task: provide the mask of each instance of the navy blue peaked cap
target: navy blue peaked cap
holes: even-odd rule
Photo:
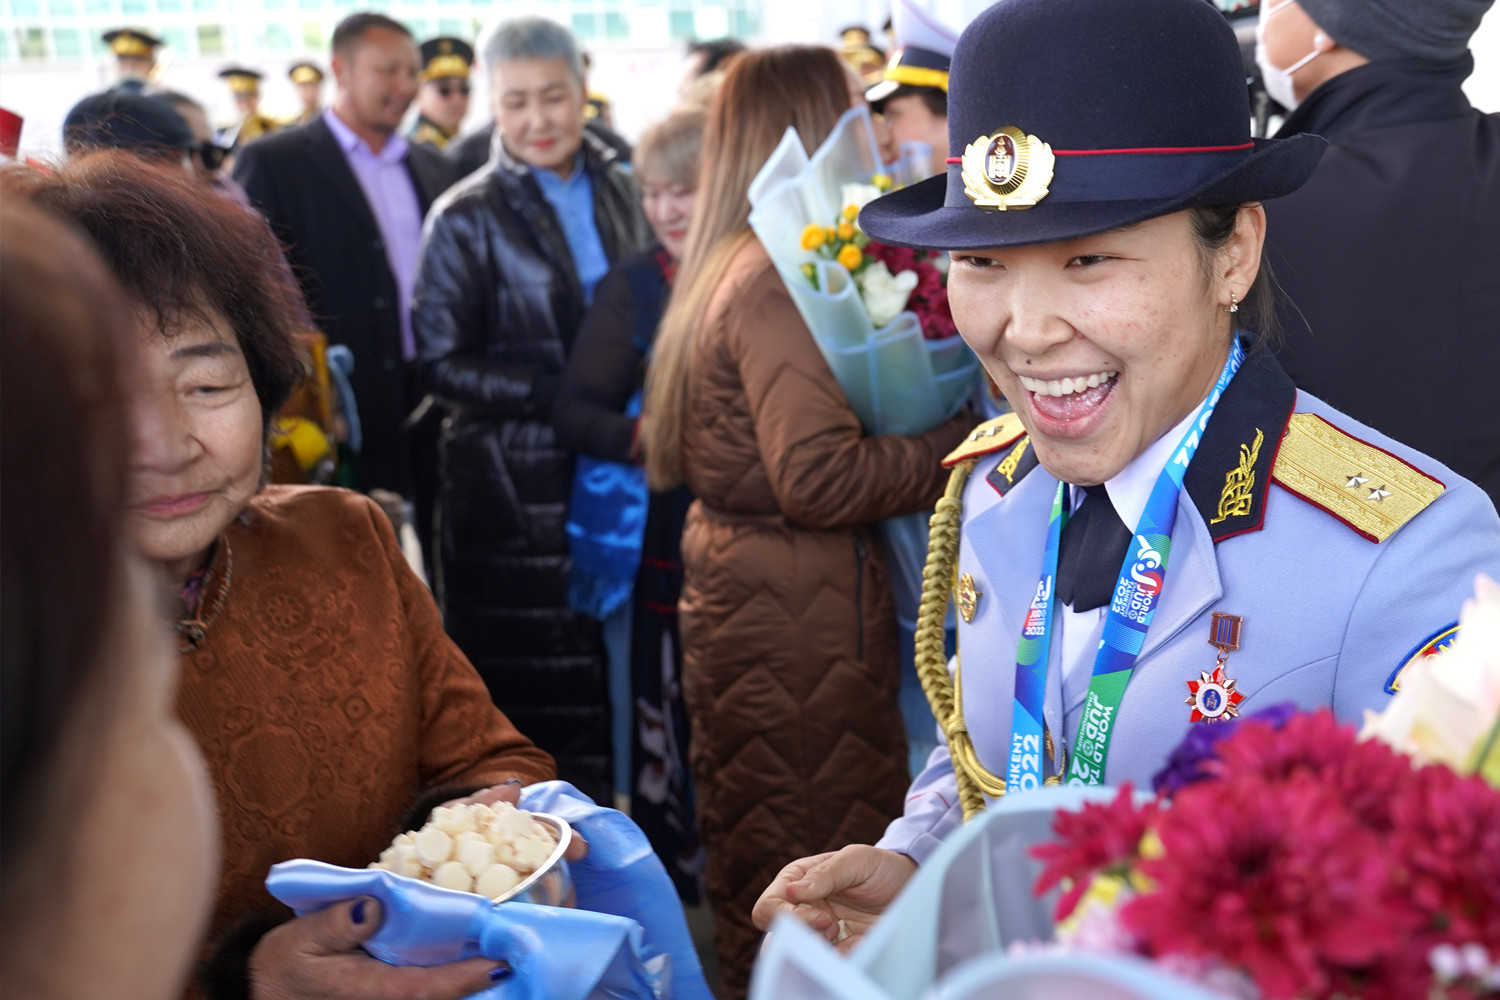
[[[1327,142],[1313,135],[1251,140],[1247,86],[1235,34],[1219,12],[1204,0],[997,0],[963,31],[954,54],[949,87],[949,163],[947,173],[879,198],[863,208],[859,224],[872,238],[895,245],[940,250],[978,249],[1057,241],[1104,231],[1194,206],[1247,202],[1282,196],[1298,188],[1313,172]]]

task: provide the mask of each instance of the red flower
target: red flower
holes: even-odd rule
[[[1391,829],[1390,807],[1399,789],[1411,780],[1411,760],[1378,741],[1357,742],[1352,726],[1341,726],[1328,710],[1293,715],[1280,729],[1251,718],[1239,725],[1235,733],[1216,746],[1217,759],[1204,764],[1205,773],[1227,780],[1236,780],[1254,774],[1274,782],[1299,775],[1307,775],[1325,783],[1350,811],[1370,828],[1383,834]]]
[[[1281,781],[1242,771],[1224,780],[1198,783],[1181,790],[1156,823],[1165,855],[1141,863],[1141,871],[1157,883],[1154,889],[1127,904],[1121,916],[1142,941],[1148,955],[1179,953],[1223,959],[1246,970],[1268,998],[1328,997],[1335,974],[1366,968],[1400,945],[1412,917],[1401,904],[1381,839],[1346,808],[1339,794],[1308,773],[1298,773]]]
[[[1443,942],[1481,944],[1492,953],[1500,953],[1500,793],[1477,777],[1461,777],[1445,766],[1435,765],[1418,770],[1392,804],[1395,832],[1392,839],[1392,861],[1404,866],[1409,881],[1407,888],[1412,905],[1422,914],[1423,923],[1414,946],[1424,956],[1433,945]]]
[[[1058,812],[1052,824],[1057,840],[1032,847],[1030,853],[1046,865],[1033,888],[1038,897],[1065,880],[1071,880],[1071,886],[1058,902],[1054,919],[1061,920],[1070,915],[1095,875],[1102,872],[1129,868],[1137,860],[1141,839],[1158,814],[1159,806],[1153,801],[1139,807],[1135,804],[1131,784],[1125,783],[1113,801],[1107,804],[1085,803],[1080,812]]]
[[[908,308],[919,317],[924,339],[944,339],[956,335],[957,331],[951,314],[944,276],[931,261],[931,254],[902,247],[895,247],[871,241],[865,251],[872,259],[884,262],[892,275],[909,271],[917,273],[918,283],[908,301]]]

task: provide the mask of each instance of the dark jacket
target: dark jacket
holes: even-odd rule
[[[570,611],[567,599],[568,553],[565,519],[572,478],[572,454],[557,444],[549,418],[571,347],[586,308],[574,263],[557,217],[528,168],[514,160],[497,141],[489,171],[468,176],[439,201],[429,221],[414,299],[414,329],[427,388],[448,410],[440,454],[437,590],[448,629],[521,729],[558,756],[560,774],[600,801],[610,800],[609,700],[597,628]],[[596,224],[607,256],[614,262],[644,243],[648,235],[633,181],[615,164],[613,155],[584,136],[584,167],[592,179]]]
[[[479,129],[452,139],[445,148],[445,153],[460,177],[465,177],[484,166],[488,161],[492,149],[495,126],[492,119]],[[584,123],[585,133],[592,136],[613,150],[620,162],[629,162],[633,151],[631,145],[620,135],[596,120],[590,120]]]
[[[1495,416],[1493,373],[1500,369],[1500,114],[1482,114],[1471,107],[1459,86],[1472,70],[1472,56],[1448,65],[1384,60],[1352,70],[1323,83],[1290,117],[1279,133],[1312,132],[1332,143],[1312,178],[1296,193],[1266,203],[1268,256],[1287,298],[1278,314],[1288,338],[1277,356],[1296,383],[1337,408],[1454,468],[1500,503],[1500,420]]]
[[[666,304],[667,279],[662,263],[667,253],[657,242],[621,260],[599,283],[591,308],[583,322],[551,417],[560,443],[569,450],[611,462],[623,463],[635,461],[638,417],[625,414],[630,399],[643,388],[647,358]]]
[[[320,116],[308,123],[261,139],[237,152],[234,176],[283,241],[312,314],[332,343],[348,345],[356,360],[352,381],[363,432],[363,450],[359,458],[357,486],[361,491],[381,487],[412,495],[410,459],[401,425],[418,400],[409,399],[401,343],[398,293],[376,219],[334,135]],[[413,143],[406,161],[423,213],[456,177],[451,164],[437,151]]]

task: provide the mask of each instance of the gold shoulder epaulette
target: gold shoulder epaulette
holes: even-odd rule
[[[1273,478],[1285,488],[1336,517],[1367,538],[1377,543],[1382,542],[1446,491],[1444,484],[1382,449],[1354,437],[1312,413],[1292,414],[1272,471]]]
[[[1008,413],[983,423],[966,437],[964,441],[943,460],[943,467],[951,467],[963,461],[988,454],[1012,444],[1025,434],[1025,430],[1018,417],[1013,413]]]

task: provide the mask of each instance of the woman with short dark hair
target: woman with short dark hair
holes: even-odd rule
[[[521,783],[553,777],[552,763],[494,707],[473,668],[445,634],[430,596],[405,563],[388,520],[369,499],[345,490],[264,485],[267,424],[298,372],[291,334],[305,322],[305,310],[269,229],[257,216],[188,179],[113,154],[99,154],[54,173],[19,176],[6,189],[74,222],[93,238],[125,291],[116,303],[132,322],[140,346],[127,512],[136,547],[169,576],[183,677],[176,711],[202,746],[218,794],[224,838],[224,870],[211,929],[216,947],[204,981],[213,995],[341,997],[356,978],[360,996],[423,994],[458,998],[485,988],[495,964],[479,960],[426,970],[385,967],[357,949],[381,922],[374,903],[354,901],[290,921],[262,884],[270,865],[299,856],[363,868],[425,804],[476,793],[515,799]]]

